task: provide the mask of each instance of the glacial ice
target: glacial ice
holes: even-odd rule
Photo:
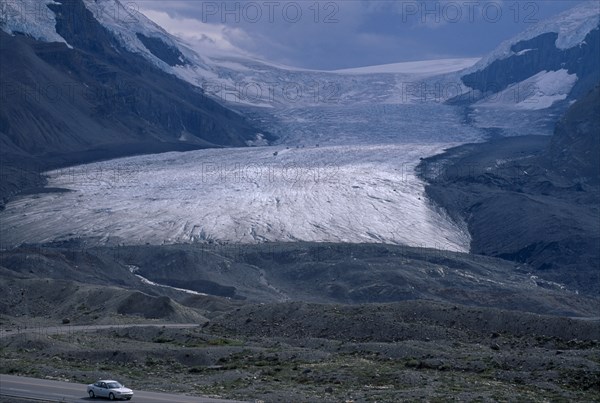
[[[480,132],[461,123],[461,114],[453,107],[439,104],[405,105],[393,105],[308,107],[275,111],[271,116],[258,107],[256,113],[273,127],[289,133],[278,146],[229,149],[216,149],[125,158],[52,171],[48,186],[71,189],[68,193],[51,193],[26,196],[9,203],[0,216],[3,246],[80,238],[96,239],[99,243],[152,244],[195,242],[255,243],[276,241],[381,242],[467,252],[470,242],[469,233],[426,200],[423,182],[415,176],[414,169],[420,158],[439,153],[451,145],[480,139]]]
[[[438,103],[464,91],[457,71],[473,64],[475,59],[418,62],[364,68],[336,73],[290,68],[238,55],[201,55],[144,16],[114,0],[84,1],[89,10],[129,50],[140,54],[160,68],[202,88],[209,95],[254,119],[259,126],[281,138],[274,147],[217,149],[124,158],[48,172],[49,187],[66,188],[72,192],[29,195],[11,201],[0,215],[0,247],[81,238],[99,243],[142,244],[197,242],[249,243],[281,241],[381,242],[468,252],[471,237],[461,223],[455,223],[425,198],[423,182],[413,172],[420,159],[437,153],[453,145],[483,140],[486,128],[492,127],[521,132],[547,134],[548,111],[478,105],[469,117],[459,108]],[[510,43],[549,31],[559,32],[558,47],[569,47],[597,24],[598,10],[586,4],[549,22],[539,24],[521,36],[500,46],[495,52],[466,70],[475,71],[495,59],[510,56]],[[142,45],[136,33],[160,39],[167,45],[179,49],[190,64],[171,67],[157,58]],[[9,32],[20,30],[42,40],[61,41],[51,18],[41,27],[20,18],[21,26],[3,27]],[[538,104],[557,101],[566,89],[539,85]],[[535,77],[537,84],[549,83],[543,76]],[[573,85],[568,74],[562,84]]]

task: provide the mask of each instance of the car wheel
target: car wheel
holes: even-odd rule
[[[88,393],[90,398],[93,399],[95,398],[95,395],[93,391],[91,389]]]
[[[109,400],[113,401],[114,399],[115,401],[115,397],[113,393],[110,393],[109,396]]]

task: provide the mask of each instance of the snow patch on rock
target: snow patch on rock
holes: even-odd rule
[[[550,108],[556,102],[565,100],[578,79],[576,74],[569,74],[567,69],[563,69],[556,71],[543,71],[521,82],[511,85],[504,90],[496,94],[490,96],[476,103],[475,105],[484,107],[511,108],[527,110],[538,110]]]
[[[473,66],[465,70],[465,74],[471,73],[482,70],[497,60],[506,59],[516,54],[510,49],[517,43],[535,38],[545,33],[554,32],[559,34],[555,44],[558,49],[568,49],[579,45],[591,31],[597,28],[600,23],[600,3],[596,0],[584,2],[552,18],[542,21],[514,37],[502,43],[492,52],[483,58]]]
[[[30,36],[37,40],[47,42],[59,42],[67,44],[70,47],[64,38],[56,32],[56,16],[52,10],[47,6],[51,4],[59,4],[52,0],[21,0],[17,1],[0,1],[0,27],[6,32],[12,35],[20,33]]]

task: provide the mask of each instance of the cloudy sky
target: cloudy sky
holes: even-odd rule
[[[315,1],[260,0],[256,1],[136,0],[135,4],[141,11],[168,31],[186,39],[200,49],[208,51],[243,52],[271,61],[298,67],[318,69],[334,69],[428,59],[482,56],[507,39],[535,23],[576,5],[580,0],[518,1],[514,0],[488,1],[482,0],[400,1],[371,1],[359,0]]]

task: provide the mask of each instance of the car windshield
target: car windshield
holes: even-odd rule
[[[123,386],[120,383],[116,382],[108,382],[107,385],[109,389],[115,389],[120,388]]]

